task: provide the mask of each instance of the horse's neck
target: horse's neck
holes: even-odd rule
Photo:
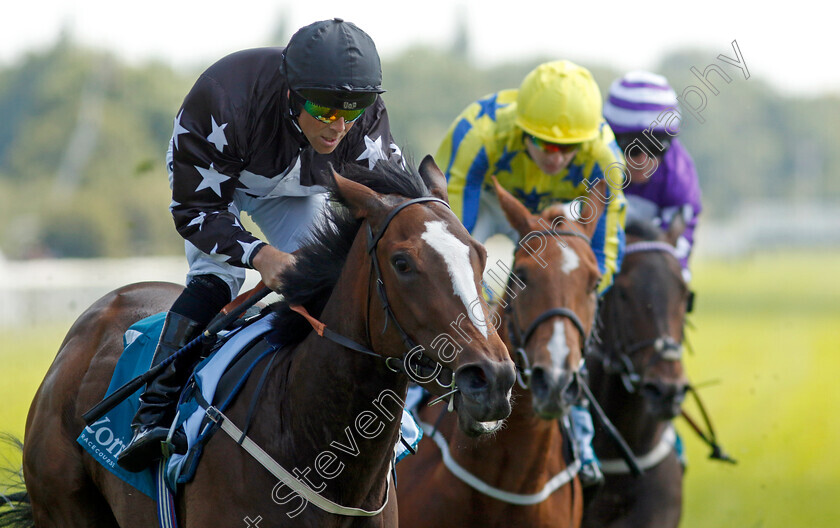
[[[590,367],[591,390],[596,399],[631,449],[637,454],[643,454],[655,447],[667,423],[656,418],[647,411],[645,398],[637,393],[630,394],[626,389],[619,374],[606,373],[600,364],[595,364]],[[594,446],[601,458],[612,458],[620,456],[613,443],[605,434],[596,435]]]
[[[282,395],[277,404],[281,407],[282,424],[275,433],[278,440],[274,448],[303,471],[304,466],[311,469],[310,478],[314,484],[327,483],[324,494],[332,500],[346,505],[379,507],[393,454],[393,447],[398,438],[402,411],[408,380],[386,368],[384,361],[340,346],[313,332],[296,347],[285,371],[275,378],[274,384],[266,389]],[[366,346],[370,346],[366,339],[367,295],[367,268],[361,267],[354,273],[343,273],[320,317],[329,329]],[[355,256],[351,250],[348,261]]]

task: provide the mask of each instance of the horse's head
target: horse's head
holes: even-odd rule
[[[520,369],[524,371],[531,390],[534,410],[541,418],[552,419],[564,415],[577,398],[579,389],[577,378],[586,341],[590,333],[596,312],[597,289],[601,275],[589,241],[605,205],[593,198],[575,203],[583,207],[571,207],[558,204],[545,209],[541,214],[535,215],[496,182],[496,191],[506,217],[519,234],[520,240],[514,255],[513,276],[505,299],[511,352]],[[514,286],[521,288],[513,297]]]
[[[681,272],[681,265],[674,251],[676,241],[686,226],[678,214],[666,233],[649,223],[632,222],[627,225],[627,243],[623,264],[612,288],[606,295],[602,318],[606,326],[603,339],[609,370],[620,372],[626,389],[643,395],[652,414],[664,420],[671,419],[679,414],[688,388],[688,383],[681,360],[684,325],[690,292]]]
[[[394,359],[388,361],[389,366],[400,365],[409,376],[437,396],[452,395],[445,398],[458,410],[459,424],[465,433],[474,435],[495,431],[510,412],[510,394],[515,378],[514,366],[501,339],[497,334],[491,312],[481,297],[479,286],[486,260],[485,248],[471,237],[447,204],[446,179],[429,155],[420,165],[419,173],[429,190],[428,196],[408,200],[405,195],[379,193],[369,187],[334,174],[337,190],[355,217],[363,221],[361,233],[365,233],[372,278],[369,288],[373,306],[367,313],[372,349]]]

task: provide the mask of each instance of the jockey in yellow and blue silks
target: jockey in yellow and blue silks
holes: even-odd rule
[[[495,175],[501,185],[535,213],[556,202],[569,202],[587,194],[613,163],[624,163],[610,128],[603,119],[601,94],[589,71],[568,61],[557,61],[540,65],[526,76],[519,89],[504,90],[490,95],[468,106],[452,123],[435,157],[447,176],[450,205],[471,234],[482,243],[493,234],[502,233],[517,241],[516,233],[504,217],[492,186],[491,176]],[[608,206],[599,221],[591,243],[602,275],[600,294],[609,288],[623,256],[626,201],[620,187],[607,185],[605,196]]]
[[[502,232],[516,242],[518,236],[505,217],[493,188],[491,176],[535,213],[556,202],[569,202],[584,196],[607,203],[606,211],[599,219],[591,243],[602,277],[598,293],[603,294],[611,285],[623,257],[626,202],[620,185],[606,185],[604,195],[592,190],[597,181],[606,177],[609,184],[624,172],[624,160],[608,124],[603,120],[601,92],[588,70],[568,61],[556,61],[540,65],[527,75],[517,90],[505,90],[490,95],[468,106],[453,122],[439,148],[436,157],[438,165],[445,169],[451,207],[474,237],[483,243],[492,235]],[[580,480],[584,487],[595,486],[604,479],[591,444],[594,429],[589,411],[582,405],[574,405],[571,412],[572,431],[581,456]]]

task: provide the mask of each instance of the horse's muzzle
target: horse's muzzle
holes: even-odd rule
[[[511,412],[510,398],[512,387],[515,381],[515,369],[512,361],[508,360],[501,362],[492,362],[488,361],[463,365],[455,371],[455,381],[460,393],[460,410],[468,413],[471,418],[479,422],[491,422],[505,419]]]
[[[663,420],[669,420],[674,418],[681,413],[681,406],[684,401],[689,387],[687,382],[683,381],[666,381],[659,379],[645,381],[642,385],[642,391],[648,406],[649,412]]]
[[[579,388],[575,374],[566,370],[559,371],[545,368],[541,366],[534,366],[531,373],[530,386],[533,397],[533,406],[536,414],[545,419],[556,419],[565,416],[578,398]]]

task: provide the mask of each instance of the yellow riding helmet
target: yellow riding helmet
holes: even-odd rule
[[[566,60],[542,64],[530,72],[523,81],[518,91],[516,124],[526,132],[548,142],[564,144],[584,142],[596,138],[602,119],[602,100],[600,91],[590,72],[586,69]]]

